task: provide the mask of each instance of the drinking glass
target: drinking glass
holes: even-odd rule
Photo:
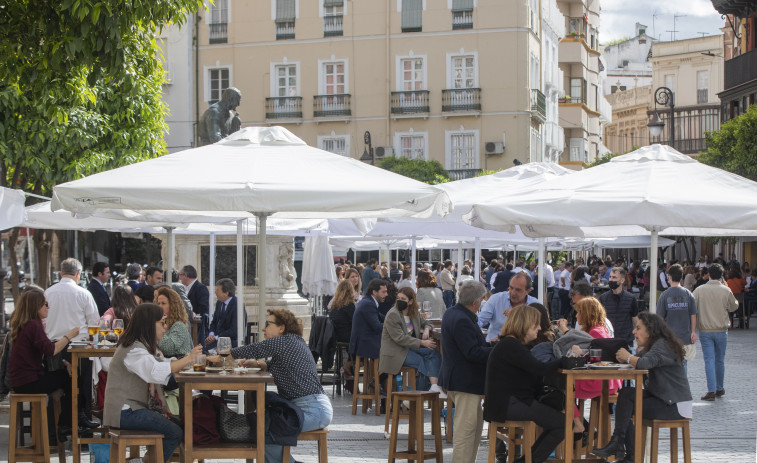
[[[104,340],[110,332],[111,330],[111,320],[101,319],[99,323],[99,335],[102,336]]]
[[[96,342],[95,336],[98,334],[99,328],[99,319],[88,320],[88,333],[90,337],[90,342]]]
[[[206,356],[202,354],[197,354],[193,356],[192,365],[193,363],[193,371],[199,372],[200,371],[205,371],[206,369]]]
[[[602,353],[602,349],[590,349],[590,363],[593,363],[592,364],[601,362]]]
[[[230,337],[218,337],[217,349],[218,353],[224,360],[223,367],[221,374],[224,375],[228,374],[226,371],[226,358],[230,355],[231,347],[231,342]]]
[[[124,330],[124,324],[122,319],[116,319],[113,321],[112,328],[114,334],[120,337]]]
[[[431,317],[431,313],[430,302],[428,301],[423,301],[422,305],[422,309],[425,314],[427,319]]]

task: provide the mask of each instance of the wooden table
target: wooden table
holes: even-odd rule
[[[80,438],[78,431],[78,395],[79,391],[78,378],[78,370],[81,359],[88,359],[98,357],[113,357],[116,348],[71,347],[67,350],[71,354],[72,378],[72,396],[71,400],[72,408],[72,454],[74,463],[80,463],[81,459],[81,445],[93,443],[106,444],[110,444],[110,439],[107,435],[107,430],[102,428],[98,428],[92,431],[102,433],[107,437],[93,438]]]
[[[649,370],[643,370],[624,368],[616,370],[587,369],[557,370],[566,377],[566,386],[565,419],[564,462],[574,462],[573,449],[573,433],[572,429],[575,403],[574,388],[576,380],[602,380],[602,394],[600,398],[600,406],[597,447],[605,446],[608,436],[603,436],[609,417],[604,411],[608,410],[609,398],[608,381],[612,379],[635,380],[635,407],[634,416],[635,428],[634,459],[635,463],[642,463],[642,391],[643,377]],[[577,461],[586,461],[578,459]]]
[[[196,459],[233,459],[237,458],[252,459],[260,463],[265,462],[265,394],[266,384],[274,381],[269,373],[258,372],[244,375],[235,374],[223,375],[216,373],[208,373],[204,375],[186,375],[179,373],[175,375],[180,391],[179,402],[184,423],[184,438],[181,448],[181,461],[185,463],[191,463]],[[221,443],[209,445],[193,445],[192,389],[201,390],[234,390],[253,391],[257,392],[255,407],[251,407],[251,400],[245,400],[246,410],[257,410],[257,444],[247,443]]]

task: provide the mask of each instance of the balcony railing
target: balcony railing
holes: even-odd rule
[[[465,29],[469,29],[473,28],[473,10],[462,10],[458,11],[452,11],[452,30]]]
[[[481,111],[481,88],[467,88],[465,89],[446,89],[442,90],[442,112],[448,112],[473,111]]]
[[[298,96],[292,97],[276,97],[266,98],[266,119],[300,119],[303,117],[302,108],[302,97]]]
[[[725,60],[724,89],[727,90],[752,80],[757,79],[757,48],[748,52],[726,61]]]
[[[536,89],[531,89],[531,108],[532,116],[544,122],[546,119],[546,99],[544,94],[540,90]]]
[[[474,177],[480,173],[481,173],[481,169],[454,169],[450,170],[447,170],[447,174],[450,179],[455,180],[460,180]]]
[[[706,104],[708,101],[708,89],[697,89],[697,103],[700,104]]]
[[[225,23],[213,23],[209,24],[209,43],[213,44],[218,43],[227,43],[227,29],[228,24],[224,22]]]
[[[429,91],[425,90],[418,91],[391,92],[391,114],[420,114],[429,112]]]
[[[574,103],[581,104],[581,103],[585,104],[586,100],[585,96],[576,97],[572,97],[566,96],[567,97],[563,97],[559,98],[558,102],[561,103]]]
[[[295,23],[296,22],[292,21],[280,22],[276,22],[276,40],[280,40],[295,39]]]
[[[343,15],[336,15],[334,16],[324,16],[324,37],[335,36],[343,36]]]
[[[314,95],[314,117],[326,117],[347,116],[351,115],[351,94],[334,94],[332,95]]]

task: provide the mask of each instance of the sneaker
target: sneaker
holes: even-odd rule
[[[431,392],[438,392],[439,394],[439,398],[443,400],[447,398],[446,394],[441,387],[437,384],[432,384],[429,390]]]
[[[725,390],[723,389],[721,390],[716,391],[715,396],[719,398],[725,395]]]
[[[703,397],[702,395],[701,400],[706,401],[714,401],[716,397],[716,393],[712,392],[707,392]]]

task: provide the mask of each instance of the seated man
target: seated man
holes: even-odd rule
[[[204,343],[207,350],[215,348],[219,337],[228,337],[231,339],[232,347],[237,347],[238,343],[237,332],[237,312],[238,308],[234,282],[228,278],[222,278],[216,282],[215,289],[215,293],[217,300],[216,306],[212,321],[209,328],[210,332],[206,338]],[[246,321],[246,313],[243,313],[243,321]]]

